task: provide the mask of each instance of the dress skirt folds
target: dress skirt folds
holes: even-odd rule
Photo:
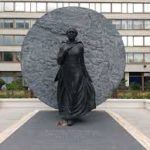
[[[84,115],[93,109],[96,108],[95,99],[95,92],[94,88],[92,84],[92,81],[86,69],[84,62],[84,51],[82,42],[77,42],[77,40],[73,47],[72,46],[66,50],[64,49],[64,45],[68,44],[64,42],[59,52],[57,57],[57,61],[60,66],[59,70],[55,78],[55,81],[58,81],[57,88],[57,98],[59,113],[63,119],[71,119],[80,117]]]

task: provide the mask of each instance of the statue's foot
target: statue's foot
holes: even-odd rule
[[[57,126],[67,126],[68,125],[66,120],[61,120],[57,122]]]
[[[57,122],[57,126],[72,126],[75,122],[75,121],[71,119],[66,119],[68,120],[61,120]]]
[[[81,118],[74,118],[74,122],[83,122],[83,119]]]
[[[71,119],[69,119],[68,121],[67,119],[67,124],[68,126],[72,126],[74,123],[75,122]]]

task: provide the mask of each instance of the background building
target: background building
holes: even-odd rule
[[[139,83],[144,90],[144,85],[150,80],[150,0],[25,0],[21,1],[17,0],[1,0],[0,3],[0,78],[4,79],[8,83],[17,78],[22,76],[21,75],[20,57],[21,45],[23,40],[28,31],[32,26],[36,19],[42,16],[45,12],[50,11],[57,8],[69,6],[75,6],[89,8],[101,13],[108,19],[112,20],[112,23],[116,25],[116,27],[122,36],[126,51],[126,58],[125,79],[127,80],[126,84],[127,86],[134,82]]]

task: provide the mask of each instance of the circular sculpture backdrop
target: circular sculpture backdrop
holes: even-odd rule
[[[39,18],[27,34],[23,42],[21,53],[21,60],[22,75],[25,80],[27,84],[33,91],[36,96],[42,101],[48,105],[52,107],[57,108],[57,97],[56,93],[57,89],[57,82],[54,82],[54,79],[59,68],[56,61],[57,55],[61,41],[66,40],[65,31],[70,27],[74,27],[77,29],[78,33],[77,39],[83,42],[85,50],[84,56],[85,62],[86,67],[93,81],[93,83],[96,93],[96,103],[97,105],[101,103],[107,99],[111,94],[113,90],[117,88],[123,76],[125,67],[125,52],[123,42],[120,35],[116,29],[114,25],[101,14],[89,9],[78,7],[64,7],[52,11]]]

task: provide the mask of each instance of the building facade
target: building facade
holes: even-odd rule
[[[111,20],[113,24],[115,24],[119,32],[122,36],[122,39],[124,43],[126,52],[126,65],[124,77],[127,81],[125,86],[129,86],[132,83],[136,83],[140,84],[143,90],[146,83],[150,82],[150,0],[22,0],[1,0],[0,3],[0,78],[4,80],[9,83],[19,77],[21,77],[20,53],[23,40],[28,31],[32,26],[36,20],[47,12],[57,8],[70,6],[74,6],[88,8],[92,9],[98,12],[103,14],[106,18]]]

